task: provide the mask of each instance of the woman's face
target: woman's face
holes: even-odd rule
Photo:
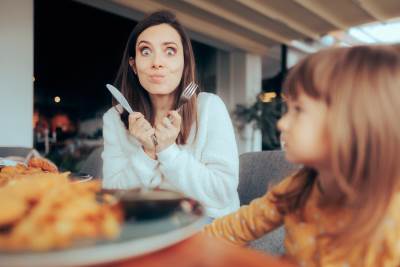
[[[136,44],[136,55],[135,59],[130,59],[130,65],[137,74],[140,82],[144,89],[151,95],[169,95],[177,88],[181,80],[184,67],[184,58],[182,41],[179,34],[174,28],[167,24],[159,24],[161,25],[152,26],[143,31],[138,37]]]

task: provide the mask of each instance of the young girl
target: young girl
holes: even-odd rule
[[[240,244],[254,240],[284,223],[286,230],[285,244],[287,256],[293,259],[301,266],[353,266],[376,267],[400,266],[400,166],[398,159],[400,152],[400,126],[398,117],[400,113],[400,56],[393,48],[380,46],[361,46],[349,48],[337,48],[316,53],[303,60],[290,72],[284,85],[288,110],[278,123],[285,144],[286,156],[289,161],[305,165],[295,174],[285,179],[264,196],[243,207],[237,212],[216,220],[204,230],[210,234]]]
[[[181,192],[202,202],[206,209],[207,214],[211,217],[218,217],[236,210],[239,206],[237,189],[238,183],[238,154],[231,120],[224,104],[217,95],[206,93],[195,95],[183,106],[181,112],[176,111],[180,96],[184,88],[191,82],[195,81],[195,66],[191,43],[184,30],[172,13],[161,11],[150,15],[136,25],[129,38],[115,82],[136,112],[128,116],[118,105],[111,108],[103,117],[104,151],[102,155],[103,161],[103,186],[107,188],[129,188],[138,187],[172,189]],[[153,142],[154,134],[157,142]]]

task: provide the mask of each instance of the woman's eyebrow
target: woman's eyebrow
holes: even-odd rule
[[[151,45],[151,43],[145,40],[142,40],[138,42],[137,46],[138,46],[142,43],[144,43],[150,45]]]
[[[169,42],[165,42],[161,43],[165,46],[168,45],[173,45],[178,46],[175,42],[171,41],[167,41]]]
[[[164,46],[173,45],[177,47],[178,46],[177,43],[176,43],[172,41],[166,41],[168,42],[163,42],[162,45]],[[138,42],[137,46],[141,45],[142,43],[150,45],[152,45],[149,41],[143,40],[142,40]]]

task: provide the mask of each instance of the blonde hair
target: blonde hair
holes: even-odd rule
[[[336,48],[322,51],[305,58],[291,70],[284,84],[284,93],[290,98],[296,99],[300,92],[325,102],[328,107],[328,130],[330,134],[331,164],[337,188],[327,188],[329,195],[335,197],[323,200],[324,205],[333,205],[352,210],[351,221],[340,230],[322,236],[328,239],[336,257],[341,257],[349,253],[356,242],[361,241],[366,244],[373,239],[394,194],[399,188],[400,165],[397,158],[400,153],[400,125],[398,117],[400,113],[400,54],[391,46],[358,46],[347,48]],[[296,175],[288,191],[284,194],[275,196],[279,207],[284,213],[303,208],[312,186],[317,180],[317,172],[309,168],[303,168]]]

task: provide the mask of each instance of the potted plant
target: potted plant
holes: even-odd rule
[[[234,123],[240,134],[247,125],[251,125],[255,129],[261,130],[262,134],[262,146],[263,150],[272,150],[280,148],[279,132],[276,125],[283,112],[283,102],[281,97],[277,97],[275,93],[262,93],[257,96],[256,101],[252,105],[248,106],[240,104],[237,105],[232,114]]]

